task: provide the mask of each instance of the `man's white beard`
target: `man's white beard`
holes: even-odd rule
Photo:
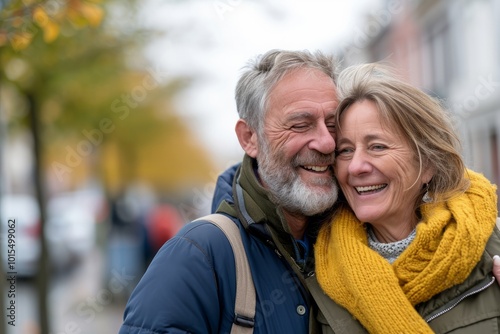
[[[260,177],[273,197],[273,201],[278,205],[291,212],[300,213],[306,216],[310,216],[322,213],[331,208],[336,202],[338,195],[338,187],[333,177],[326,181],[323,177],[313,181],[309,185],[304,183],[296,171],[294,167],[301,165],[318,165],[325,162],[329,164],[333,163],[333,155],[324,155],[317,152],[311,151],[307,158],[295,156],[293,161],[289,161],[281,154],[276,152],[272,152],[266,141],[260,145],[258,160],[258,169]],[[315,189],[315,186],[326,186],[330,189],[326,190],[321,190]]]

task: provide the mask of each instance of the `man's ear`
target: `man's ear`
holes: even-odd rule
[[[243,120],[239,119],[236,124],[235,131],[240,144],[243,149],[246,153],[248,155],[253,158],[256,158],[258,151],[257,137],[257,133]]]

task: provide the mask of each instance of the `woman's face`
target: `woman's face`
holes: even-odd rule
[[[389,126],[383,126],[381,122],[379,112],[374,102],[367,100],[363,100],[355,103],[343,112],[340,119],[340,126],[337,133],[337,155],[335,173],[342,190],[355,214],[363,222],[370,222],[376,229],[381,227],[395,233],[414,226],[417,222],[417,218],[414,212],[414,207],[424,183],[430,180],[429,173],[424,172],[419,177],[419,168],[416,155],[404,137]]]

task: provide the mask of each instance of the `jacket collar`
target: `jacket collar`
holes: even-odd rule
[[[233,184],[233,193],[235,196],[235,200],[237,207],[244,219],[244,223],[248,226],[255,223],[259,224],[266,223],[279,232],[284,232],[290,235],[290,230],[283,216],[282,209],[273,203],[271,194],[262,186],[258,176],[257,165],[257,161],[245,154],[241,167],[237,172]]]

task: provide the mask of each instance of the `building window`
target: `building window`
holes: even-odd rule
[[[454,73],[453,68],[454,61],[452,51],[452,43],[450,34],[449,25],[444,17],[441,16],[440,19],[430,26],[425,33],[425,40],[427,56],[428,79],[426,83],[428,89],[432,90],[434,94],[442,98],[446,98],[448,95],[448,89],[450,82],[452,82]]]

